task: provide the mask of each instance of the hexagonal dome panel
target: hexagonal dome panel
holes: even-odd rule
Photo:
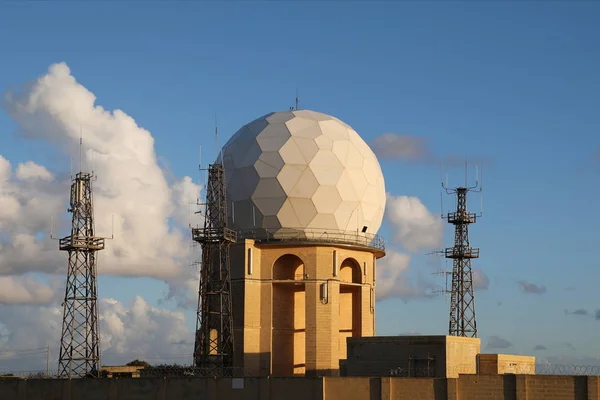
[[[250,230],[263,228],[269,230],[294,229],[308,233],[342,231],[354,233],[367,226],[367,233],[375,234],[381,225],[386,201],[384,180],[378,161],[370,148],[350,126],[332,116],[309,110],[295,110],[268,114],[253,121],[239,129],[224,146],[222,152],[226,178],[229,220],[235,230]]]

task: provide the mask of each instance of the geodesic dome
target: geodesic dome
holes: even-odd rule
[[[309,110],[270,113],[257,119],[239,129],[223,147],[221,155],[225,169],[229,223],[235,230],[248,230],[265,229],[275,232],[287,229],[296,231],[329,233],[340,232],[363,232],[364,226],[367,234],[375,234],[381,225],[386,199],[384,180],[380,166],[372,150],[350,126],[332,116]]]

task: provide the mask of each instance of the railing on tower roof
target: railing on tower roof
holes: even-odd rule
[[[259,243],[274,244],[296,243],[317,244],[338,244],[365,247],[385,252],[385,241],[380,235],[358,232],[335,230],[329,230],[313,228],[259,228],[251,230],[242,230],[237,232],[238,240],[248,239],[252,239]]]

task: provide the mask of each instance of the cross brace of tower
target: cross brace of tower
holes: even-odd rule
[[[70,207],[68,211],[72,213],[72,226],[70,235],[59,240],[59,250],[68,252],[68,267],[65,293],[61,340],[58,368],[58,375],[66,378],[89,377],[98,377],[100,369],[100,346],[98,322],[97,293],[97,277],[96,252],[104,249],[104,238],[95,236],[94,232],[92,190],[92,174],[80,172],[76,175],[71,184],[70,199]]]
[[[225,182],[225,171],[222,164],[211,164],[208,169],[208,175],[204,218],[204,227],[192,229],[192,239],[201,244],[202,249],[197,316],[196,333],[194,348],[194,363],[195,367],[213,368],[216,373],[224,373],[225,369],[233,367],[234,360],[233,355],[233,322],[229,250],[231,244],[237,241],[237,233],[227,227],[227,216]]]
[[[452,284],[450,292],[450,303],[449,336],[477,337],[477,333],[471,259],[479,257],[479,249],[470,247],[468,229],[469,225],[476,222],[477,214],[467,212],[467,194],[470,188],[464,187],[458,187],[447,192],[455,193],[457,197],[457,207],[455,212],[447,213],[447,222],[454,225],[455,229],[454,246],[444,250],[445,257],[453,260],[452,277]]]

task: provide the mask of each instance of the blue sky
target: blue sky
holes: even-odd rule
[[[484,347],[494,334],[513,343],[500,351],[528,353],[539,343],[548,348],[537,357],[600,356],[600,347],[595,341],[600,324],[593,316],[565,315],[565,310],[587,309],[591,314],[600,306],[597,296],[598,268],[596,248],[597,239],[600,157],[599,76],[600,4],[589,2],[464,2],[93,2],[1,3],[0,8],[0,89],[2,93],[42,75],[52,63],[66,61],[77,80],[97,96],[97,103],[108,109],[122,109],[153,134],[157,154],[165,158],[174,176],[196,175],[200,144],[206,161],[214,155],[214,121],[216,113],[223,142],[245,123],[268,112],[288,109],[299,89],[300,106],[334,115],[351,125],[368,142],[386,132],[425,138],[429,151],[439,157],[454,155],[484,160],[484,216],[471,230],[471,245],[481,247],[481,258],[474,263],[490,278],[489,288],[476,293],[477,320]],[[447,302],[441,296],[430,300],[389,298],[378,303],[377,329],[380,336],[409,332],[444,334],[447,330]],[[434,163],[381,160],[388,193],[419,197],[432,213],[439,214],[439,166]],[[0,153],[14,164],[32,159],[52,170],[64,171],[69,162],[41,144],[13,135],[18,127],[8,114],[0,112]],[[137,293],[156,305],[166,285],[150,278],[101,278],[100,294],[126,303]],[[438,280],[430,274],[443,266],[442,261],[416,254],[411,261],[411,275]],[[522,280],[547,288],[543,294],[525,293],[517,282]],[[452,168],[449,177],[458,183],[464,176],[461,168]],[[391,242],[392,228],[387,223],[380,232]],[[448,225],[444,243],[449,244],[453,235]],[[194,313],[187,312],[191,327]],[[477,211],[478,198],[470,204]]]

